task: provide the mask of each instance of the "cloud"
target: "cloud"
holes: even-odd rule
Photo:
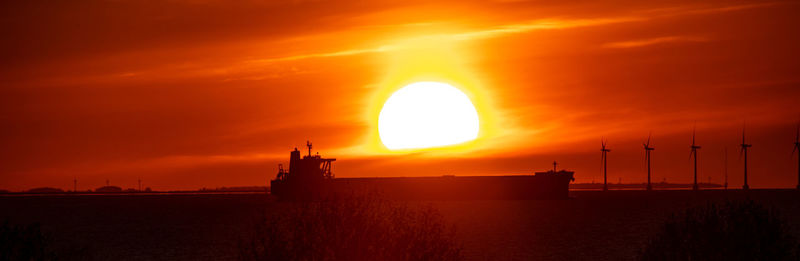
[[[246,63],[256,64],[263,63],[268,63],[299,60],[313,58],[322,58],[329,57],[348,56],[357,55],[369,53],[373,53],[382,52],[394,49],[397,49],[397,46],[379,46],[381,47],[362,49],[354,49],[323,53],[317,53],[305,54],[282,57],[265,59],[261,59],[246,61]]]
[[[495,38],[507,35],[525,33],[538,30],[546,30],[563,29],[593,26],[636,21],[642,20],[644,18],[630,17],[618,17],[616,18],[586,19],[546,19],[530,21],[521,23],[496,26],[484,29],[465,32],[423,35],[404,40],[403,42],[434,41],[438,40],[461,41]],[[300,60],[304,59],[349,56],[373,53],[378,53],[403,49],[408,48],[402,43],[394,43],[396,44],[384,45],[372,48],[354,49],[327,52],[304,54],[273,58],[250,60],[245,63],[258,64]]]
[[[297,72],[289,72],[273,73],[277,66],[284,66],[283,63],[323,58],[347,57],[396,51],[415,47],[407,43],[423,43],[449,41],[456,42],[483,40],[547,30],[559,30],[629,23],[639,23],[657,19],[663,19],[679,16],[712,14],[773,6],[781,3],[754,4],[719,6],[714,7],[691,5],[634,11],[624,15],[597,17],[564,18],[553,15],[549,18],[484,25],[458,31],[454,30],[449,32],[420,34],[398,39],[394,41],[376,43],[381,39],[387,39],[385,34],[372,35],[375,31],[363,26],[347,27],[343,29],[315,31],[298,36],[293,34],[268,38],[269,42],[262,42],[257,46],[268,46],[272,54],[253,55],[231,58],[221,62],[217,60],[188,62],[182,59],[172,61],[165,58],[162,63],[140,68],[125,68],[122,72],[113,70],[87,75],[75,73],[58,78],[39,79],[44,84],[55,82],[112,82],[120,79],[131,80],[148,80],[170,78],[191,78],[211,76],[222,76],[222,81],[241,80],[253,80],[291,76]],[[685,36],[671,36],[643,40],[609,43],[603,46],[609,48],[630,48],[670,42],[703,41],[707,39]],[[385,30],[385,27],[415,27],[414,31],[440,26],[448,21],[411,23],[405,22],[392,25],[381,25],[375,30]],[[312,46],[300,52],[286,55],[286,49],[294,49],[298,46]],[[337,44],[344,34],[355,40],[362,36],[358,42],[344,42]],[[333,46],[328,50],[318,50],[318,46]],[[124,55],[114,59],[121,60],[133,59]],[[223,48],[217,48],[218,52],[234,52]],[[328,45],[319,45],[318,42],[328,42]],[[354,44],[363,47],[353,48]],[[261,52],[255,49],[248,52]],[[292,45],[281,46],[288,43]]]
[[[643,47],[666,43],[687,42],[705,42],[709,40],[703,37],[685,36],[669,36],[667,37],[660,37],[628,41],[614,42],[607,43],[602,46],[605,48],[630,48]]]
[[[464,41],[488,39],[543,30],[556,30],[608,25],[633,22],[642,22],[662,18],[678,16],[710,14],[745,10],[773,6],[780,3],[763,3],[759,4],[736,5],[716,7],[682,7],[646,10],[632,13],[632,15],[611,17],[566,19],[560,18],[539,19],[535,20],[491,26],[476,30],[460,32],[422,35],[405,40],[411,42],[423,40],[439,40]],[[269,63],[300,60],[305,59],[334,57],[349,56],[392,51],[407,48],[402,42],[369,48],[348,49],[328,52],[313,53],[263,59],[250,60],[249,63]],[[610,43],[604,47],[613,48],[624,48],[637,47],[670,42],[702,42],[708,40],[702,37],[684,36],[671,36],[624,42]]]

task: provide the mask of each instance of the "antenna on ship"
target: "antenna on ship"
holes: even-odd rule
[[[553,173],[556,173],[557,171],[557,163],[555,160],[553,163]]]
[[[752,147],[752,145],[745,142],[745,126],[743,126],[742,139],[742,143],[740,144],[741,148],[740,153],[740,158],[744,153],[744,181],[743,190],[748,190],[749,188],[748,184],[747,167],[747,152],[748,148]]]
[[[701,148],[701,146],[695,144],[695,134],[696,126],[693,130],[692,137],[692,145],[690,146],[691,150],[689,155],[690,159],[694,156],[694,181],[693,190],[697,191],[699,189],[697,181],[697,150]]]
[[[607,191],[608,190],[607,179],[607,153],[611,150],[606,148],[606,143],[608,143],[601,138],[601,159],[603,167],[603,179],[604,183],[603,187],[603,191]]]
[[[793,156],[796,151],[800,150],[800,122],[798,122],[796,133],[796,140],[794,143],[794,147],[792,153]],[[800,151],[798,154],[798,180],[797,189],[800,190]]]
[[[646,143],[643,144],[645,152],[645,157],[647,169],[647,183],[646,190],[650,191],[651,189],[652,191],[651,180],[651,164],[650,166],[651,153],[654,149],[654,147],[650,147],[650,142],[651,136],[649,133]]]
[[[311,142],[307,140],[308,154],[309,157],[311,157],[312,142],[311,144]]]

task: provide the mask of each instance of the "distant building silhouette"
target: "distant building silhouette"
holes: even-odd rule
[[[124,190],[120,187],[114,186],[105,186],[95,189],[95,192],[106,193],[112,193],[121,192]]]
[[[64,191],[63,190],[58,188],[44,187],[39,187],[41,188],[36,188],[30,189],[25,192],[29,193],[64,193]]]

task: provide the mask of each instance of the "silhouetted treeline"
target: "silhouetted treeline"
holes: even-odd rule
[[[431,207],[410,208],[397,202],[382,200],[375,197],[363,196],[350,196],[346,197],[331,198],[318,202],[287,203],[290,207],[280,212],[267,214],[256,224],[251,236],[243,239],[240,245],[240,260],[432,260],[462,260],[461,245],[456,242],[454,227],[447,226],[438,212]]]
[[[767,208],[752,201],[728,202],[722,204],[712,204],[702,207],[689,208],[684,214],[671,216],[659,232],[646,246],[640,256],[641,260],[798,260],[800,247],[788,226],[776,210]]]
[[[4,221],[0,227],[0,261],[33,260],[92,260],[92,256],[86,248],[82,248],[69,245],[57,245],[53,237],[48,234],[43,232],[38,224],[26,225],[12,225],[8,221]]]
[[[693,184],[670,183],[662,182],[656,183],[651,183],[652,189],[692,189]],[[647,183],[608,183],[608,188],[613,190],[622,189],[644,189],[647,187]],[[603,183],[573,183],[569,185],[569,189],[601,190],[603,187]],[[723,188],[723,185],[712,183],[698,183],[699,188]]]
[[[56,188],[46,187],[42,187],[40,188],[35,188],[27,190],[26,192],[31,193],[64,193],[64,190]]]
[[[214,189],[208,188],[203,188],[198,191],[203,192],[255,192],[268,191],[268,187],[264,186],[241,186],[237,187],[226,187],[212,188]]]

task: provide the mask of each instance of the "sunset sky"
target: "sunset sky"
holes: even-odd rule
[[[17,190],[43,186],[71,189],[75,177],[80,191],[110,184],[132,189],[140,177],[144,186],[159,190],[264,185],[277,174],[277,163],[288,163],[289,151],[311,140],[322,156],[337,158],[333,168],[336,177],[385,176],[524,174],[551,168],[554,159],[564,168],[576,171],[576,182],[601,182],[600,137],[609,139],[609,181],[645,182],[643,141],[652,133],[654,182],[692,182],[689,148],[693,126],[697,129],[700,181],[723,182],[724,153],[727,146],[729,182],[732,187],[742,186],[742,165],[738,148],[744,123],[747,127],[752,188],[797,186],[797,155],[791,155],[800,110],[800,3],[794,1],[552,1],[264,1],[179,0],[171,1],[33,1],[0,2],[0,120],[0,189]],[[391,151],[382,146],[377,134],[377,118],[384,101],[396,90],[415,81],[444,81],[461,89],[475,104],[481,122],[478,139],[458,146],[427,150]]]

